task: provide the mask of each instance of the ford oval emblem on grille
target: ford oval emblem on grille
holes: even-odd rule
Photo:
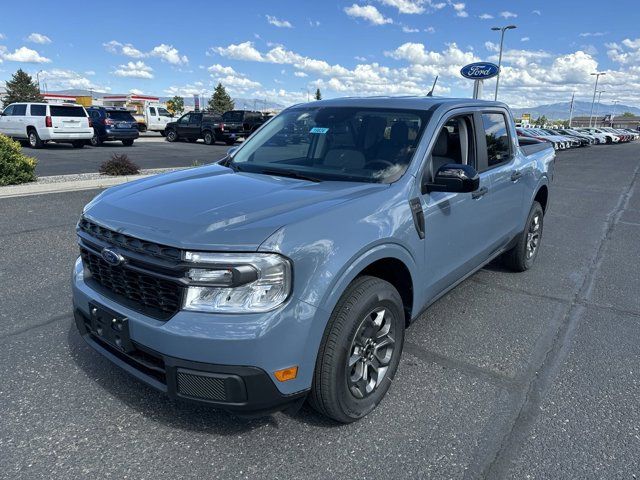
[[[105,262],[112,266],[117,266],[124,262],[124,257],[112,249],[108,248],[104,248],[101,252],[101,255]]]

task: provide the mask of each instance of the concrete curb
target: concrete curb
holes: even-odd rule
[[[144,170],[142,174],[138,175],[113,177],[100,175],[93,175],[97,178],[78,179],[78,175],[64,175],[52,177],[42,177],[36,182],[18,185],[0,187],[0,199],[45,194],[106,188],[139,179],[148,177],[170,171],[179,170],[183,168],[176,168],[174,169],[160,169]]]

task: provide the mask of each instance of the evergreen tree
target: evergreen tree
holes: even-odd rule
[[[227,92],[224,86],[220,83],[218,83],[211,98],[208,103],[209,109],[218,114],[222,114],[228,111],[233,110],[235,106],[234,101]]]
[[[8,105],[17,102],[42,102],[45,100],[40,93],[38,85],[33,81],[32,77],[21,69],[19,69],[12,77],[12,79],[6,82],[6,95],[4,99],[4,105]]]
[[[315,95],[315,100],[321,100],[322,98],[322,96],[319,88],[317,88]]]
[[[174,97],[166,102],[167,108],[173,115],[181,115],[184,110],[184,101],[183,97],[178,96],[174,96]]]

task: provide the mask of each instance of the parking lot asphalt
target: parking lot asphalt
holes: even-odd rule
[[[205,145],[202,140],[192,143],[181,141],[173,143],[167,142],[163,137],[150,133],[140,137],[131,147],[124,147],[121,142],[106,142],[100,147],[85,146],[81,149],[75,149],[69,144],[47,144],[41,149],[36,150],[23,146],[23,153],[37,159],[36,175],[43,176],[98,172],[100,165],[111,157],[112,153],[125,154],[143,169],[174,167],[186,167],[210,163],[223,157],[230,147],[223,144]]]
[[[352,426],[329,423],[306,407],[296,414],[282,413],[247,421],[215,410],[172,402],[128,376],[87,347],[76,332],[71,313],[69,275],[76,254],[74,226],[83,205],[98,192],[88,191],[0,200],[0,371],[0,476],[6,478],[285,478],[630,479],[640,475],[640,167],[640,145],[630,144],[567,151],[559,154],[540,254],[533,270],[519,274],[507,272],[497,263],[489,265],[443,297],[408,329],[403,360],[388,396],[372,414]],[[205,145],[184,145],[206,150]]]

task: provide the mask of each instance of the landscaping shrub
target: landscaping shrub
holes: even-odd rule
[[[0,186],[19,184],[34,181],[36,180],[35,169],[37,162],[34,158],[26,156],[22,152],[20,143],[4,135],[0,134]]]
[[[120,154],[114,153],[111,158],[103,163],[100,167],[99,172],[106,175],[116,176],[133,175],[138,174],[140,169],[138,165],[131,161],[126,154]]]

